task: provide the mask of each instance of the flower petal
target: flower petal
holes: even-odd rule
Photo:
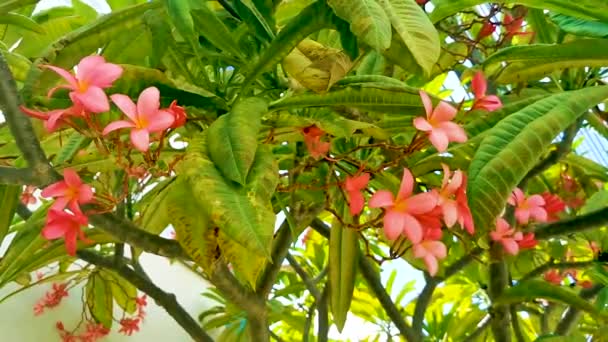
[[[160,105],[160,95],[159,90],[155,87],[148,87],[140,93],[137,103],[137,111],[139,116],[145,117],[150,120],[154,119],[153,115],[154,115],[158,112]]]
[[[64,237],[66,250],[69,255],[74,256],[76,255],[77,245],[77,235],[78,231],[75,231],[71,229],[67,231]]]
[[[433,129],[429,135],[429,139],[432,145],[436,148],[438,152],[445,152],[447,149],[449,142],[448,138],[446,134],[446,133],[439,129]]]
[[[446,189],[447,193],[451,195],[451,194],[455,194],[458,189],[462,185],[463,181],[463,175],[462,171],[458,170],[453,173],[451,180],[447,186]]]
[[[530,210],[530,216],[534,218],[534,220],[538,221],[539,222],[547,222],[548,218],[548,217],[547,213],[545,209],[541,207],[531,207]]]
[[[44,189],[42,190],[41,195],[43,197],[47,198],[63,196],[65,195],[68,188],[68,186],[65,181],[59,181],[48,186]]]
[[[426,131],[424,132],[430,131],[434,128],[432,126],[425,118],[421,117],[417,117],[413,120],[413,124],[415,128],[421,131]]]
[[[132,143],[136,148],[137,149],[142,152],[146,152],[149,148],[149,133],[147,130],[143,129],[132,129],[130,135],[131,141]]]
[[[92,189],[92,187],[86,184],[84,184],[79,187],[78,192],[78,203],[82,204],[89,203],[93,200],[94,195]]]
[[[423,236],[423,230],[420,224],[415,217],[408,214],[403,214],[404,222],[405,220],[403,231],[408,238],[413,244],[417,244],[422,240]]]
[[[369,207],[374,208],[379,208],[392,207],[394,204],[394,197],[392,193],[390,191],[386,190],[377,190],[372,196],[369,201]]]
[[[441,207],[442,207],[443,217],[444,217],[444,221],[447,227],[450,228],[457,222],[458,218],[458,208],[456,202],[452,200],[448,200],[443,203]]]
[[[399,202],[411,196],[412,192],[413,192],[414,180],[413,176],[410,171],[406,168],[404,168],[404,170],[400,187],[397,197],[397,202]]]
[[[422,90],[419,91],[419,92],[423,106],[424,106],[427,118],[430,118],[432,114],[433,110],[432,102],[430,98],[426,92]]]
[[[82,182],[78,174],[74,170],[70,168],[66,168],[65,170],[64,168],[63,176],[66,184],[71,188],[79,188],[82,184]]]
[[[423,259],[427,268],[428,272],[431,276],[435,276],[438,270],[438,263],[436,258],[431,254],[427,254]]]
[[[169,128],[173,124],[175,117],[170,113],[166,111],[156,111],[156,115],[152,117],[148,117],[148,125],[147,130],[150,132],[160,132],[165,130]],[[142,115],[144,114],[139,114]]]
[[[516,218],[518,223],[523,224],[527,224],[529,221],[530,214],[530,210],[529,209],[517,208],[515,210],[515,216]]]
[[[478,71],[479,72],[476,72],[472,80],[472,90],[476,98],[481,98],[485,96],[487,88],[487,84],[482,72]]]
[[[384,219],[384,230],[386,237],[390,240],[395,240],[404,230],[404,226],[406,221],[405,218],[405,214],[391,210],[387,210]]]
[[[128,96],[121,94],[115,94],[110,96],[111,99],[126,116],[134,122],[137,122],[137,108],[135,104]]]
[[[362,211],[365,202],[363,194],[359,191],[351,191],[353,192],[348,192],[349,202],[349,207],[351,215],[357,215]]]
[[[462,143],[468,140],[466,133],[462,127],[455,123],[451,122],[442,122],[439,126],[441,130],[443,130],[447,136],[449,141],[452,141]]]
[[[422,258],[429,254],[429,251],[427,251],[426,246],[422,243],[418,244],[414,244],[412,247],[413,252],[413,256],[416,258]]]
[[[519,250],[519,247],[515,240],[508,238],[504,239],[502,239],[501,242],[505,251],[509,254],[513,255],[517,255]]]
[[[458,110],[446,102],[442,101],[437,105],[433,113],[433,120],[436,122],[444,122],[452,120],[456,115]]]
[[[109,102],[107,96],[104,91],[100,88],[95,86],[89,86],[84,93],[79,92],[75,92],[71,93],[73,97],[77,99],[88,111],[96,113],[100,113],[109,111],[110,107]]]
[[[426,192],[417,194],[407,199],[407,212],[416,215],[427,213],[434,209],[437,205],[437,196],[436,192]]]
[[[544,206],[546,203],[543,197],[542,196],[537,194],[538,195],[533,195],[527,198],[527,202],[530,207]]]
[[[360,175],[355,177],[347,177],[345,181],[344,188],[347,191],[359,191],[366,188],[369,182],[370,178],[370,174],[368,173],[364,173]]]
[[[95,70],[105,63],[104,57],[97,55],[91,55],[85,57],[81,59],[76,68],[76,75],[79,81],[85,81],[90,84],[90,82],[92,79],[91,75],[95,73]]]
[[[442,259],[446,257],[447,255],[447,249],[443,242],[439,241],[428,241],[424,243],[428,244],[427,245],[427,249],[438,259]]]
[[[68,226],[59,221],[49,224],[45,225],[41,232],[43,237],[48,240],[51,240],[59,238],[64,236],[66,232],[67,227]]]
[[[122,120],[120,121],[116,121],[112,122],[105,127],[102,133],[104,136],[108,134],[113,131],[124,128],[134,128],[135,124],[129,121],[126,121]]]
[[[68,82],[70,86],[70,89],[77,89],[78,87],[78,83],[76,79],[68,70],[50,65],[44,65],[41,67],[52,70],[58,74]]]

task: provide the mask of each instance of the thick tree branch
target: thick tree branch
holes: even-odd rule
[[[539,276],[552,269],[564,270],[566,269],[575,268],[575,269],[588,267],[593,265],[597,262],[592,260],[591,261],[575,262],[566,262],[556,263],[550,262],[539,266],[523,276],[519,279],[519,283],[533,278]]]
[[[317,304],[318,319],[317,338],[318,342],[328,342],[329,325],[328,302],[329,290],[329,286],[327,283],[322,293],[319,301]]]
[[[81,250],[77,252],[78,257],[91,264],[114,271],[150,297],[160,306],[196,341],[213,342],[213,339],[203,330],[198,322],[190,316],[186,310],[177,302],[175,295],[165,292],[154,284],[124,264],[117,265],[112,258],[106,258],[95,252],[88,250]]]
[[[291,254],[287,252],[286,258],[287,260],[294,270],[300,277],[304,283],[306,287],[315,300],[315,301],[319,301],[321,297],[321,293],[316,286],[312,279],[303,268]]]
[[[0,51],[0,108],[9,126],[11,132],[17,144],[33,173],[42,184],[47,184],[59,178],[57,173],[53,170],[40,145],[29,118],[23,114],[19,108],[21,104],[21,99],[14,80],[3,54]]]
[[[535,230],[534,234],[536,239],[546,239],[561,235],[578,233],[602,227],[608,224],[608,207],[587,214],[541,226]]]
[[[290,226],[286,218],[278,229],[273,245],[272,254],[271,252],[272,262],[264,269],[257,287],[256,292],[265,298],[270,293],[283,262],[288,252],[293,239]]]
[[[504,260],[504,252],[501,245],[495,243],[491,246],[490,253],[489,277],[490,281],[488,289],[488,294],[492,302],[501,296],[508,283],[508,271],[507,266]],[[496,342],[507,342],[511,341],[510,326],[510,315],[508,305],[497,305],[493,304],[491,311],[491,328]]]
[[[213,273],[210,276],[210,282],[230,301],[238,305],[250,314],[253,315],[265,315],[265,300],[255,295],[251,290],[244,288],[234,276],[223,262],[219,262],[216,266]]]
[[[39,182],[31,170],[32,169],[26,168],[17,168],[2,166],[0,166],[0,184],[28,185],[35,185]]]
[[[580,310],[573,307],[568,307],[565,311],[555,330],[555,334],[565,336],[569,334],[582,314]],[[599,284],[590,288],[581,290],[579,296],[583,299],[588,300],[596,296],[605,286]]]

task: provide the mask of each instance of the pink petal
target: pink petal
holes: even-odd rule
[[[423,242],[419,244],[415,244],[412,246],[413,252],[413,256],[416,258],[423,258],[430,253],[427,251],[426,247]]]
[[[500,241],[502,238],[502,234],[496,231],[491,231],[490,234],[491,239],[494,241]]]
[[[419,92],[421,99],[422,102],[425,109],[426,115],[428,119],[431,115],[433,111],[432,102],[430,98],[427,93],[422,90],[419,91]]]
[[[405,200],[408,213],[416,215],[428,213],[436,207],[438,202],[436,193],[432,192],[426,192],[417,194]]]
[[[120,120],[122,121],[118,121],[112,122],[105,127],[102,133],[104,136],[108,134],[113,131],[124,128],[135,128],[135,124],[129,121]]]
[[[515,211],[515,216],[519,224],[527,224],[529,220],[530,215],[530,211],[528,209],[516,208]]]
[[[442,259],[446,257],[447,255],[447,249],[445,245],[440,241],[428,241],[426,242],[427,248],[437,259]]]
[[[416,117],[413,122],[414,127],[417,129],[421,131],[430,131],[434,128],[431,125],[425,118],[421,117]]]
[[[54,210],[61,211],[67,206],[70,200],[68,197],[62,196],[61,197],[57,197],[56,199],[53,203],[50,208],[50,210]]]
[[[135,148],[142,152],[146,152],[148,150],[149,146],[149,133],[147,130],[143,129],[132,129],[130,135],[131,141]]]
[[[351,215],[358,215],[362,210],[364,206],[364,198],[363,194],[359,191],[351,191],[353,192],[348,192],[349,202],[349,206]]]
[[[438,152],[445,152],[447,149],[449,142],[447,135],[443,131],[438,129],[433,129],[429,135],[429,141],[430,139],[432,145],[436,148]]]
[[[66,168],[65,170],[64,168],[63,176],[66,183],[69,187],[73,188],[77,188],[81,186],[82,182],[78,174],[74,170],[70,168]]]
[[[134,122],[137,122],[137,108],[135,104],[128,96],[121,94],[115,94],[110,96],[111,99],[125,115]]]
[[[534,207],[543,206],[546,204],[544,198],[540,195],[536,194],[538,195],[533,195],[529,197],[528,196],[527,202],[530,207]]]
[[[43,67],[51,70],[57,73],[69,83],[70,87],[69,89],[77,89],[78,87],[78,83],[76,79],[68,70],[50,65],[44,65]]]
[[[457,222],[458,218],[458,208],[456,202],[452,200],[448,200],[443,203],[441,207],[442,207],[443,217],[444,215],[444,221],[447,227],[449,228],[451,227]]]
[[[444,131],[447,136],[449,141],[452,141],[462,143],[467,141],[467,137],[466,133],[462,127],[455,123],[451,122],[442,122],[439,126],[440,129]]]
[[[78,64],[77,74],[79,79],[91,85],[103,88],[107,88],[111,86],[114,81],[122,75],[123,69],[118,65],[110,63],[106,63],[105,59],[101,56],[87,56]]]
[[[433,255],[429,254],[428,254],[423,259],[427,268],[428,272],[431,276],[435,276],[438,270],[438,264],[437,260]]]
[[[68,230],[70,231],[67,231],[64,238],[65,240],[65,246],[66,250],[69,255],[74,256],[76,255],[77,245],[77,231],[72,230]]]
[[[515,255],[519,252],[519,247],[515,240],[511,239],[502,239],[501,242],[505,251],[509,254],[514,255]]]
[[[457,112],[456,108],[455,108],[446,102],[442,101],[441,101],[434,110],[432,118],[434,122],[444,122],[452,120],[455,116],[456,116]]]
[[[393,195],[390,191],[386,190],[377,190],[372,196],[369,201],[369,207],[374,208],[379,208],[392,207],[394,204],[394,199]]]
[[[404,170],[400,187],[397,197],[397,202],[399,202],[411,196],[412,192],[413,192],[414,180],[413,176],[410,171],[406,168],[404,168]]]
[[[360,175],[355,177],[347,177],[345,181],[344,188],[347,191],[358,191],[366,188],[369,182],[370,178],[370,174],[368,173],[364,173]]]
[[[384,230],[386,237],[390,240],[394,240],[403,232],[405,223],[406,223],[405,217],[406,215],[396,211],[392,210],[387,210],[384,219]]]
[[[58,128],[61,123],[61,117],[65,114],[66,114],[65,110],[55,110],[48,112],[48,118],[45,123],[45,128],[46,128],[48,132],[53,132]]]
[[[89,76],[95,72],[95,70],[105,63],[104,57],[97,55],[90,55],[92,56],[87,56],[82,59],[78,64],[76,70],[76,74],[78,79],[82,81],[86,81],[90,84],[91,77]]]
[[[451,173],[447,164],[443,163],[441,163],[442,169],[443,171],[442,188],[445,188],[448,183],[449,183],[450,173]]]
[[[476,72],[472,80],[472,89],[474,94],[476,98],[480,98],[484,97],[487,89],[487,84],[482,72],[478,71],[479,72]]]
[[[547,213],[545,209],[541,207],[531,207],[530,210],[530,216],[534,218],[536,221],[541,222],[547,222],[548,218],[548,217]]]
[[[510,230],[510,226],[508,222],[506,220],[502,218],[498,218],[496,221],[496,231],[499,232],[503,233],[508,231]]]
[[[170,112],[162,111],[157,111],[155,116],[147,118],[148,123],[147,130],[150,132],[160,132],[165,130],[169,128],[173,123],[175,118]],[[139,115],[145,115],[144,113]]]
[[[446,188],[447,193],[451,194],[455,194],[458,189],[462,185],[463,181],[463,175],[462,171],[458,170],[453,173],[453,174],[452,178],[449,184]]]
[[[137,111],[140,116],[152,119],[154,118],[152,116],[158,112],[160,105],[160,95],[159,90],[155,87],[149,87],[142,91],[138,99],[137,104]]]
[[[92,187],[86,184],[84,184],[79,187],[78,194],[78,202],[82,204],[89,203],[93,200],[94,195],[92,189]]]
[[[41,232],[43,237],[48,240],[51,240],[59,238],[65,235],[67,227],[64,223],[63,225],[60,221],[58,222],[53,222],[55,223],[45,225]]]
[[[412,216],[408,214],[403,214],[404,221],[403,232],[413,244],[417,244],[422,240],[423,234],[423,230],[419,222]]]
[[[512,192],[512,194],[509,200],[510,200],[509,204],[514,205],[518,205],[524,201],[525,200],[525,196],[520,188],[515,188]]]
[[[47,97],[49,98],[53,97],[52,96],[57,90],[62,89],[68,89],[72,90],[75,89],[75,88],[69,85],[61,85],[54,87],[50,89],[49,90],[47,93]]]
[[[78,92],[73,92],[72,96],[78,100],[88,111],[96,113],[100,113],[109,111],[110,107],[109,102],[107,96],[104,91],[100,88],[95,86],[89,86],[84,93]]]
[[[41,193],[42,197],[48,198],[55,197],[64,196],[68,189],[68,186],[65,181],[59,181],[48,186],[44,189],[43,189]]]

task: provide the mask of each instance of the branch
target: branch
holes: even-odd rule
[[[317,340],[319,342],[327,342],[328,340],[329,327],[328,308],[329,285],[327,283],[322,293],[319,301],[317,307],[318,317]]]
[[[270,293],[283,262],[288,252],[293,239],[290,226],[286,218],[278,229],[275,240],[274,241],[272,253],[271,252],[272,262],[264,270],[259,280],[256,292],[260,294],[265,298]]]
[[[165,292],[153,283],[146,279],[124,264],[117,265],[111,258],[106,258],[95,252],[88,250],[81,250],[77,252],[78,257],[87,262],[94,265],[111,270],[115,272],[152,298],[153,298],[158,305],[164,308],[167,313],[196,341],[213,342],[213,339],[203,330],[198,322],[190,316],[186,310],[177,302],[175,295]]]
[[[300,277],[304,283],[306,287],[315,300],[315,301],[319,301],[321,298],[321,294],[313,281],[303,268],[291,254],[287,252],[286,258],[287,260],[294,270]]]
[[[14,79],[2,52],[0,52],[0,108],[8,124],[16,143],[36,178],[43,184],[47,184],[59,178],[57,173],[53,170],[40,145],[29,118],[23,114],[19,108],[21,101]]]
[[[587,214],[541,226],[534,231],[535,237],[537,239],[546,239],[557,236],[567,234],[572,234],[603,227],[608,224],[608,207]]]
[[[564,336],[568,335],[580,317],[581,315],[581,311],[573,307],[569,307],[562,316],[562,318],[558,324],[555,330],[555,334]],[[581,298],[587,300],[592,298],[596,296],[604,287],[604,285],[599,285],[599,284],[590,288],[581,290],[580,295]]]
[[[522,342],[526,341],[523,336],[516,307],[515,305],[510,305],[509,307],[511,319],[512,326],[517,342]]]
[[[221,291],[225,298],[234,303],[250,314],[255,315],[265,315],[265,300],[259,298],[251,291],[242,286],[238,280],[234,276],[227,267],[225,263],[221,262],[216,265],[213,273],[210,276],[210,281],[217,289]]]
[[[36,178],[31,169],[27,168],[17,168],[2,166],[0,166],[0,184],[28,185],[34,185],[38,183]]]
[[[507,266],[504,260],[504,252],[501,245],[494,243],[490,250],[489,280],[488,294],[492,302],[501,296],[508,283],[508,271]],[[494,336],[494,340],[498,342],[508,342],[511,340],[509,320],[510,321],[509,309],[507,305],[493,305],[490,312],[492,317],[490,325]]]
[[[523,276],[518,282],[522,282],[533,278],[541,275],[547,271],[554,269],[563,270],[573,268],[584,268],[596,264],[597,262],[593,260],[589,261],[577,262],[567,262],[557,263],[549,262],[538,267]]]
[[[476,341],[479,336],[487,329],[491,322],[491,317],[488,315],[482,319],[481,323],[482,324],[477,326],[476,330],[475,330],[469,335],[468,335],[464,341],[467,342],[472,341]]]

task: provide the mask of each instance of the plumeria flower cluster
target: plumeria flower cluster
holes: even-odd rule
[[[384,233],[389,240],[394,240],[401,236],[405,236],[412,244],[414,257],[423,259],[430,274],[435,275],[438,270],[438,261],[446,257],[448,248],[441,242],[442,232],[442,221],[448,229],[458,223],[470,233],[475,233],[471,214],[466,199],[466,176],[459,170],[451,172],[447,165],[443,165],[444,177],[441,188],[425,192],[414,194],[415,180],[409,169],[404,169],[400,188],[396,197],[390,190],[377,190],[369,200],[369,208],[384,208]],[[364,173],[358,176],[346,178],[343,187],[348,195],[350,211],[352,215],[358,215],[364,207],[364,198],[361,192],[366,188],[370,178],[369,174]]]
[[[88,321],[86,325],[85,330],[79,335],[75,334],[75,332],[66,330],[62,321],[58,321],[56,324],[56,328],[58,331],[62,342],[95,342],[100,340],[106,337],[110,333],[110,329],[106,328],[103,324],[95,322]]]
[[[62,299],[68,296],[67,283],[52,283],[52,290],[48,291],[34,306],[34,315],[38,316],[44,313],[45,309],[49,309],[57,307],[61,303]]]
[[[91,114],[109,112],[110,104],[105,90],[112,87],[114,82],[121,77],[123,70],[119,65],[106,62],[102,56],[89,56],[82,59],[78,64],[74,73],[60,67],[48,65],[42,67],[53,71],[63,78],[67,83],[53,88],[48,92],[48,97],[52,96],[56,90],[63,88],[68,90],[72,104],[69,108],[52,110],[48,112],[40,112],[23,107],[21,108],[23,112],[31,116],[45,121],[45,128],[50,132],[57,130],[64,123],[76,126],[70,119],[75,118],[82,119],[89,124],[91,129],[96,129],[91,120]],[[134,147],[141,152],[148,152],[151,134],[163,132],[170,128],[176,128],[185,124],[186,120],[186,114],[184,108],[177,105],[176,101],[172,102],[168,108],[160,109],[160,91],[155,87],[150,87],[141,92],[136,105],[128,96],[121,94],[114,94],[109,97],[119,109],[127,116],[127,120],[121,120],[111,123],[101,132],[104,136],[116,130],[123,129],[130,129],[130,139]]]

